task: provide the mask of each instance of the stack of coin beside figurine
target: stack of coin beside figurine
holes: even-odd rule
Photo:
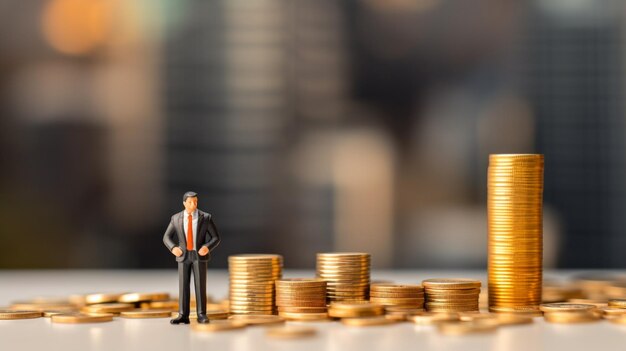
[[[326,303],[326,281],[318,278],[294,278],[292,279],[284,279],[276,280],[276,303],[279,315],[289,320],[324,320],[328,318]]]
[[[544,156],[535,154],[503,154],[489,156],[488,179],[488,273],[489,309],[493,312],[538,314],[541,301],[542,284],[543,220],[542,212]]]
[[[282,274],[283,260],[281,255],[269,254],[242,254],[240,255],[233,255],[228,257],[230,286],[229,295],[229,304],[230,312],[236,314],[276,314],[275,295],[275,281],[282,278]]]
[[[370,267],[371,263],[370,254],[366,253],[317,253],[317,277],[327,281],[327,298],[328,302],[341,301],[364,301],[369,298],[370,276]]]

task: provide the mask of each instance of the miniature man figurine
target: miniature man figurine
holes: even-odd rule
[[[164,245],[175,255],[178,263],[179,283],[179,314],[177,318],[171,320],[171,324],[189,324],[190,302],[190,283],[191,273],[193,270],[196,299],[198,323],[209,323],[206,314],[206,289],[207,263],[210,258],[210,252],[221,243],[219,234],[210,214],[197,209],[198,197],[196,193],[189,191],[184,194],[183,203],[185,210],[172,216],[163,238]]]

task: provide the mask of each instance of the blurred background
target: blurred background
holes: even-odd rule
[[[266,251],[283,254],[288,268],[313,268],[317,251],[364,251],[372,253],[375,268],[486,268],[486,173],[489,153],[545,153],[545,266],[583,268],[626,267],[626,119],[624,87],[626,2],[615,0],[153,0],[0,0],[0,268],[104,268],[175,267],[173,258],[161,241],[171,215],[182,210],[182,194],[189,189],[199,193],[199,208],[212,213],[223,239],[209,266],[225,267],[228,254]]]

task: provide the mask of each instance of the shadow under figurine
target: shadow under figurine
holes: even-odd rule
[[[188,191],[183,196],[184,210],[173,215],[163,237],[164,244],[176,258],[178,264],[179,286],[179,316],[169,321],[173,324],[189,324],[190,304],[190,283],[192,270],[194,275],[194,280],[198,323],[209,323],[206,314],[206,288],[207,266],[212,250],[220,244],[220,237],[210,214],[197,209],[198,195],[194,192]]]

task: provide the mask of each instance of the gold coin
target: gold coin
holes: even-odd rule
[[[22,301],[20,302],[15,302],[7,309],[11,310],[15,310],[36,311],[42,312],[46,310],[57,310],[69,312],[74,311],[79,307],[73,304],[63,304],[41,303],[35,303]]]
[[[96,304],[84,306],[80,309],[81,312],[86,313],[111,313],[118,314],[123,311],[129,311],[135,309],[135,307],[133,304],[121,303],[105,303],[101,304]]]
[[[423,308],[416,308],[394,307],[385,307],[385,316],[386,318],[398,321],[406,321],[408,317],[417,313],[425,312]]]
[[[282,260],[282,256],[277,254],[235,254],[237,255],[232,255],[227,258],[230,260],[260,260],[273,259]]]
[[[57,310],[44,310],[42,313],[43,317],[49,318],[50,317],[54,315],[72,313],[78,313],[78,310],[69,311]]]
[[[95,323],[108,322],[113,321],[113,314],[107,313],[95,313],[91,314],[77,313],[71,314],[60,314],[54,315],[50,317],[52,322],[56,323],[71,324]]]
[[[316,307],[288,306],[278,306],[277,309],[280,312],[304,313],[326,313],[327,309],[326,307]]]
[[[423,286],[419,285],[396,284],[375,283],[371,285],[372,290],[383,291],[389,291],[396,292],[400,291],[417,292],[423,292],[424,290]]]
[[[336,258],[355,257],[370,257],[370,253],[356,252],[328,252],[324,253],[317,253],[317,258]]]
[[[232,330],[245,328],[246,324],[238,321],[228,320],[212,320],[208,323],[191,323],[191,329],[198,332],[214,332]]]
[[[317,329],[313,328],[304,327],[288,326],[282,327],[274,327],[266,329],[266,335],[269,337],[283,339],[294,339],[308,337],[313,336],[317,333]]]
[[[429,288],[440,289],[459,289],[476,288],[480,288],[481,282],[477,280],[467,279],[427,279],[422,282],[422,286],[423,285],[427,294]]]
[[[284,278],[276,281],[276,285],[293,286],[300,286],[298,287],[307,286],[323,286],[326,284],[323,280],[316,278]]]
[[[376,303],[384,305],[405,304],[420,304],[424,303],[424,299],[422,298],[382,298],[370,297],[370,302]]]
[[[153,301],[141,304],[142,309],[143,308],[152,309],[166,309],[176,311],[179,307],[179,301],[170,300],[168,301]]]
[[[626,315],[626,308],[612,307],[606,307],[601,309],[602,315],[606,318],[610,318],[623,315]]]
[[[614,318],[609,319],[610,322],[616,324],[622,325],[626,325],[626,315],[621,315]]]
[[[581,304],[589,304],[594,305],[599,308],[607,307],[608,305],[608,301],[603,299],[569,299],[566,301],[570,303]]]
[[[250,287],[252,286],[235,285],[231,284],[229,290],[230,293],[258,293],[273,294],[275,291],[273,287],[269,285],[263,286],[256,286]]]
[[[42,312],[38,311],[18,310],[0,310],[0,320],[6,320],[29,319],[42,317]]]
[[[544,318],[546,322],[553,323],[571,324],[574,323],[584,323],[597,321],[600,319],[598,315],[590,312],[591,311],[585,311],[581,312],[552,312],[544,313]]]
[[[281,324],[285,322],[284,318],[279,316],[273,315],[251,314],[245,315],[232,315],[227,319],[237,321],[249,325],[258,325],[277,324]]]
[[[612,299],[608,301],[608,306],[612,307],[625,308],[626,308],[626,299]]]
[[[95,304],[108,303],[117,302],[120,297],[126,293],[98,293],[96,294],[89,294],[84,297],[86,305],[87,304]]]
[[[125,303],[136,303],[146,301],[150,301],[167,300],[170,298],[169,293],[159,292],[154,293],[131,293],[125,294],[119,297],[118,302]]]
[[[546,312],[570,312],[585,311],[589,311],[593,310],[597,308],[595,305],[587,304],[560,303],[552,303],[550,304],[543,304],[539,307],[541,311]]]
[[[300,300],[276,300],[276,306],[292,306],[313,307],[326,307],[326,303],[324,300],[320,301],[316,301],[312,302]]]
[[[281,317],[285,318],[286,320],[301,321],[324,321],[329,320],[328,313],[324,312],[311,313],[309,312],[293,312],[279,311],[278,314]]]
[[[120,317],[132,319],[158,318],[165,318],[171,316],[171,311],[167,310],[136,310],[132,311],[124,311],[120,312]]]

